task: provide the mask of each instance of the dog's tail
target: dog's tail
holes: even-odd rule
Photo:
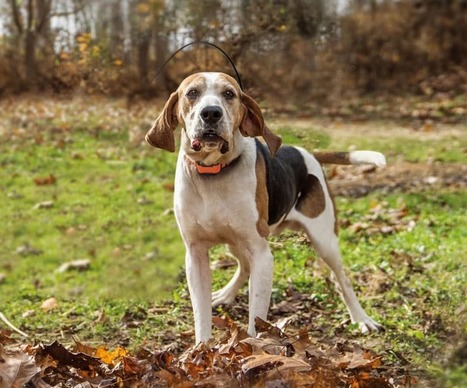
[[[314,152],[313,154],[320,164],[331,164],[348,165],[371,164],[377,166],[386,166],[386,158],[382,153],[374,151],[362,150],[355,150],[357,151],[343,152]]]

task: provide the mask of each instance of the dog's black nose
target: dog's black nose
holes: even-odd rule
[[[222,109],[218,106],[208,106],[204,108],[203,108],[200,114],[201,118],[205,124],[215,124],[219,122],[223,115]]]

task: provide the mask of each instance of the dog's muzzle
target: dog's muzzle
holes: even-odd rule
[[[223,155],[229,151],[229,143],[215,132],[214,130],[206,130],[201,136],[197,137],[192,141],[191,146],[192,149],[197,152],[201,151],[204,147],[212,149],[218,148]]]

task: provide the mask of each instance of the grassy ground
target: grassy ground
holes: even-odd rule
[[[148,105],[127,111],[119,101],[78,101],[72,103],[28,100],[18,103],[2,102],[3,117],[0,121],[0,236],[0,311],[16,326],[37,340],[69,342],[74,338],[93,343],[120,344],[133,347],[147,341],[162,345],[180,346],[180,337],[192,341],[192,319],[183,274],[183,248],[171,209],[175,156],[128,140],[144,132],[157,113]],[[288,233],[270,240],[277,261],[271,321],[295,314],[295,327],[310,325],[311,329],[353,340],[383,353],[389,362],[410,363],[413,369],[436,376],[447,386],[457,386],[465,377],[465,358],[458,349],[465,343],[465,266],[466,188],[428,188],[416,192],[384,194],[378,191],[360,199],[337,197],[341,227],[341,244],[347,268],[365,308],[388,329],[384,334],[361,337],[351,325],[341,324],[347,317],[344,308],[327,277],[327,273],[301,234]],[[394,164],[400,160],[415,162],[466,163],[466,125],[440,125],[414,131],[411,127],[389,122],[377,122],[354,124],[340,122],[271,120],[271,127],[283,136],[285,142],[299,144],[309,149],[320,148],[345,150],[354,146],[383,151]],[[309,295],[309,313],[300,309],[292,313],[281,310],[291,292]],[[230,312],[236,320],[245,323],[245,290]],[[223,285],[234,271],[230,268],[215,270],[215,287]],[[61,264],[80,259],[89,259],[89,266],[59,271]],[[222,247],[212,251],[215,262],[226,263],[228,256]],[[40,307],[51,296],[59,303],[55,308]]]

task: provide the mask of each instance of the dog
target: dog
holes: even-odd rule
[[[234,78],[222,73],[202,72],[187,77],[170,97],[146,136],[146,140],[150,145],[172,152],[176,151],[174,129],[181,126],[181,140],[175,176],[174,209],[178,226],[186,248],[185,262],[187,279],[194,316],[196,343],[208,341],[212,334],[212,306],[231,304],[242,285],[249,279],[249,313],[248,334],[255,336],[255,317],[265,319],[269,308],[273,277],[273,258],[266,237],[279,233],[285,228],[304,231],[317,252],[330,268],[339,293],[347,308],[352,322],[357,323],[362,332],[380,331],[383,327],[367,315],[361,306],[344,271],[338,244],[336,216],[333,201],[320,163],[385,165],[385,156],[375,151],[325,152],[312,154],[299,147],[281,146],[281,139],[267,128],[260,108],[253,98],[243,92]],[[211,294],[211,273],[208,250],[217,244],[227,244],[238,263],[235,274],[225,287]]]

